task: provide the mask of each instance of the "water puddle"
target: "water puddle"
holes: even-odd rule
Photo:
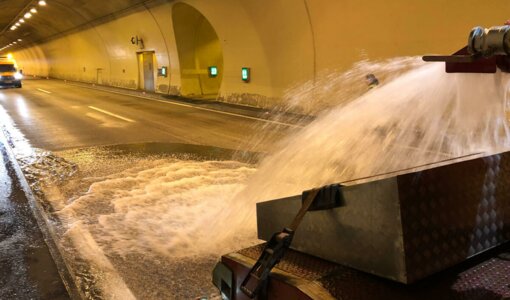
[[[222,212],[227,211],[236,194],[245,187],[245,182],[255,171],[252,164],[227,159],[235,154],[231,151],[219,148],[174,144],[140,144],[68,150],[54,153],[70,164],[77,166],[79,171],[64,184],[59,184],[59,191],[56,195],[46,189],[46,194],[61,225],[62,243],[66,249],[66,254],[80,258],[71,260],[70,267],[77,276],[81,289],[89,293],[88,297],[94,298],[117,294],[128,289],[133,297],[141,299],[192,299],[199,296],[210,296],[216,293],[210,281],[210,273],[220,255],[234,250],[241,246],[248,246],[256,242],[255,228],[235,236],[225,236],[221,242],[216,238],[217,234],[210,226],[211,221],[222,223],[228,229],[228,220],[221,219]]]

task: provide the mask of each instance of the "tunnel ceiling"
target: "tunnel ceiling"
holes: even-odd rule
[[[0,48],[16,41],[16,45],[11,46],[8,50],[13,50],[37,43],[66,32],[85,27],[95,22],[107,21],[111,19],[114,19],[125,11],[140,7],[148,0],[46,0],[47,5],[43,7],[38,6],[38,1],[32,0],[0,0]],[[10,29],[31,7],[35,7],[37,11],[31,18],[26,20],[20,27],[15,30]],[[20,38],[22,42],[17,42]]]

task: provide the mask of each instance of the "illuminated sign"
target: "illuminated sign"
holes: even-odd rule
[[[251,72],[250,68],[244,67],[243,66],[241,74],[242,78],[243,81],[245,82],[249,82],[250,80],[250,70]]]
[[[218,73],[218,68],[215,66],[210,66],[209,65],[208,70],[209,77],[217,77]]]
[[[167,77],[167,68],[168,67],[164,66],[158,69],[158,76]]]

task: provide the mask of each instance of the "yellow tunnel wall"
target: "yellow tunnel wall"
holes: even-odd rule
[[[194,54],[195,60],[190,72],[203,72],[205,65],[218,64],[221,76],[212,80],[205,79],[205,92],[218,90],[217,99],[224,101],[271,108],[279,102],[286,89],[298,83],[313,79],[319,73],[326,70],[347,70],[354,62],[364,59],[379,59],[435,53],[449,54],[464,46],[470,29],[478,25],[489,27],[502,24],[509,16],[510,3],[506,0],[480,1],[417,0],[371,1],[343,0],[224,0],[220,1],[200,0],[183,0],[150,5],[122,14],[112,20],[80,29],[61,37],[23,49],[14,53],[20,67],[28,74],[94,83],[101,77],[102,84],[134,89],[139,87],[138,52],[154,50],[156,67],[168,66],[168,77],[154,75],[156,92],[168,94],[197,94],[196,81],[199,75],[186,74],[188,66],[181,66],[179,61],[187,61],[187,50],[174,26],[175,22],[173,14],[179,11],[178,6],[188,5],[199,13],[212,28],[218,39],[208,47],[199,47]],[[251,80],[248,84],[241,80],[241,67],[251,67]],[[130,42],[133,35],[143,38],[144,50]],[[204,29],[202,39],[210,39],[211,32]],[[216,54],[209,54],[211,48]]]
[[[348,68],[353,62],[362,58],[379,59],[400,56],[411,56],[429,54],[450,54],[458,50],[466,45],[469,32],[475,26],[489,27],[503,24],[510,16],[510,2],[502,0],[486,1],[464,0],[460,1],[436,0],[414,0],[410,1],[400,0],[387,1],[381,0],[362,1],[350,0],[307,0],[315,35],[315,45],[317,53],[317,69],[336,67],[342,69]]]
[[[172,15],[180,66],[181,82],[181,94],[187,96],[216,96],[219,92],[223,75],[223,57],[221,43],[214,29],[207,19],[199,12],[192,7],[186,4],[179,3],[174,6]],[[217,67],[218,72],[217,76],[209,76],[208,67]]]

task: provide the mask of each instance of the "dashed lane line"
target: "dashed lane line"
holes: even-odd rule
[[[75,84],[66,83],[69,85],[109,93],[117,94],[130,97],[128,96],[144,99],[146,100],[159,102],[171,105],[186,107],[194,109],[206,111],[221,114],[233,116],[241,118],[249,119],[267,123],[296,128],[302,128],[305,126],[294,124],[292,124],[276,121],[260,118],[233,113],[212,109],[181,103],[176,102],[169,100],[161,100],[134,94],[131,94],[114,91],[106,90]]]
[[[37,88],[37,90],[47,94],[51,94],[52,92],[39,88]]]
[[[102,113],[119,119],[127,122],[134,123],[135,121],[131,119],[127,118],[121,116],[96,107],[92,106],[87,106],[91,109]]]
[[[192,108],[199,110],[207,111],[222,114],[238,117],[248,119],[264,122],[283,126],[299,128],[303,128],[303,126],[299,125],[292,124],[275,121],[271,120],[248,116],[239,114],[222,111],[218,110],[199,107],[192,105],[185,104],[173,102],[174,101],[168,101],[149,98],[148,97],[134,96],[137,97],[142,98],[148,100],[155,101],[163,103]]]

